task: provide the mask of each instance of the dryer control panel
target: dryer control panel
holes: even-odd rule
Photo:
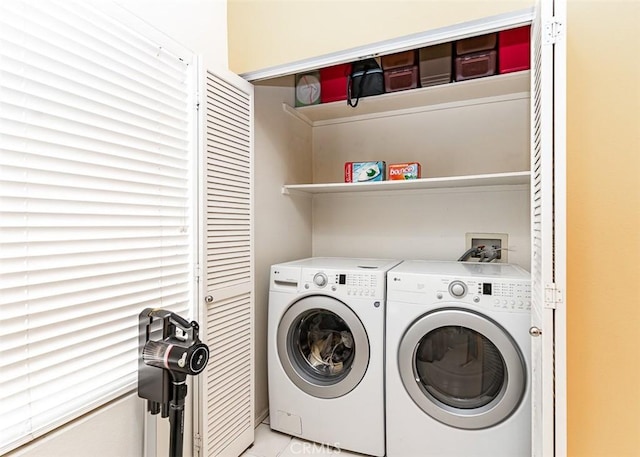
[[[436,299],[440,300],[447,299],[469,301],[478,305],[504,311],[529,311],[531,307],[531,291],[530,280],[521,280],[479,279],[473,278],[455,279],[441,278],[439,286],[436,290]]]
[[[511,279],[464,277],[440,277],[427,275],[397,274],[392,272],[389,276],[389,287],[387,299],[401,301],[432,304],[436,302],[459,303],[466,303],[499,311],[528,312],[531,308],[531,290],[530,279]]]
[[[531,274],[517,265],[509,264],[475,263],[448,261],[426,261],[414,260],[404,262],[388,273],[387,301],[443,306],[472,305],[489,310],[512,312],[529,312],[531,308]]]

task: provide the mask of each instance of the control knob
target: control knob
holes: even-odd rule
[[[464,282],[457,280],[452,282],[451,282],[449,286],[449,291],[451,295],[457,298],[461,298],[465,296],[467,292],[467,288]]]
[[[328,280],[326,274],[322,273],[316,273],[314,276],[313,281],[315,285],[319,287],[323,287],[327,284]]]

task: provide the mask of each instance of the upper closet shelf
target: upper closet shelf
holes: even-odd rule
[[[526,184],[530,184],[530,171],[519,172],[488,174],[450,177],[426,178],[405,181],[395,180],[375,182],[343,183],[308,184],[283,185],[282,194],[299,193],[317,194],[326,193],[333,193],[356,192],[413,190],[428,189],[457,188],[487,186],[508,186]]]
[[[320,125],[328,123],[341,122],[390,114],[395,111],[426,110],[448,105],[468,105],[528,95],[530,91],[530,70],[523,71],[416,89],[408,90],[361,98],[357,107],[353,108],[343,101],[293,108],[285,104],[284,109],[312,125]]]

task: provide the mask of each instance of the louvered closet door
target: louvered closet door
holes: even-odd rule
[[[565,107],[566,67],[564,49],[565,2],[552,0],[537,1],[532,29],[531,126],[532,197],[532,328],[532,452],[534,456],[566,455],[565,436],[558,436],[558,431],[567,430],[556,421],[564,421],[564,386],[566,382],[563,369],[561,378],[557,378],[557,346],[564,353],[565,342],[558,341],[557,312],[564,312],[564,304],[561,297],[565,281],[565,201]]]
[[[254,441],[254,334],[253,219],[252,151],[253,141],[253,86],[235,75],[226,72],[223,76],[207,72],[205,80],[205,105],[201,111],[204,122],[205,137],[204,232],[204,299],[206,327],[203,332],[212,353],[202,384],[202,456],[235,457],[239,455]]]

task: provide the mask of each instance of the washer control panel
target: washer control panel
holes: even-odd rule
[[[322,273],[316,273],[313,278],[313,281],[315,285],[321,288],[326,286],[328,282],[328,278],[327,278],[326,274]]]
[[[381,272],[374,273],[368,272],[344,272],[332,270],[314,271],[304,270],[302,276],[301,290],[308,291],[320,290],[347,297],[371,298],[384,299],[385,287],[385,275]]]
[[[465,296],[467,292],[467,288],[466,284],[462,281],[456,280],[457,281],[452,281],[449,285],[448,289],[450,294],[455,297],[460,298],[464,297]]]

